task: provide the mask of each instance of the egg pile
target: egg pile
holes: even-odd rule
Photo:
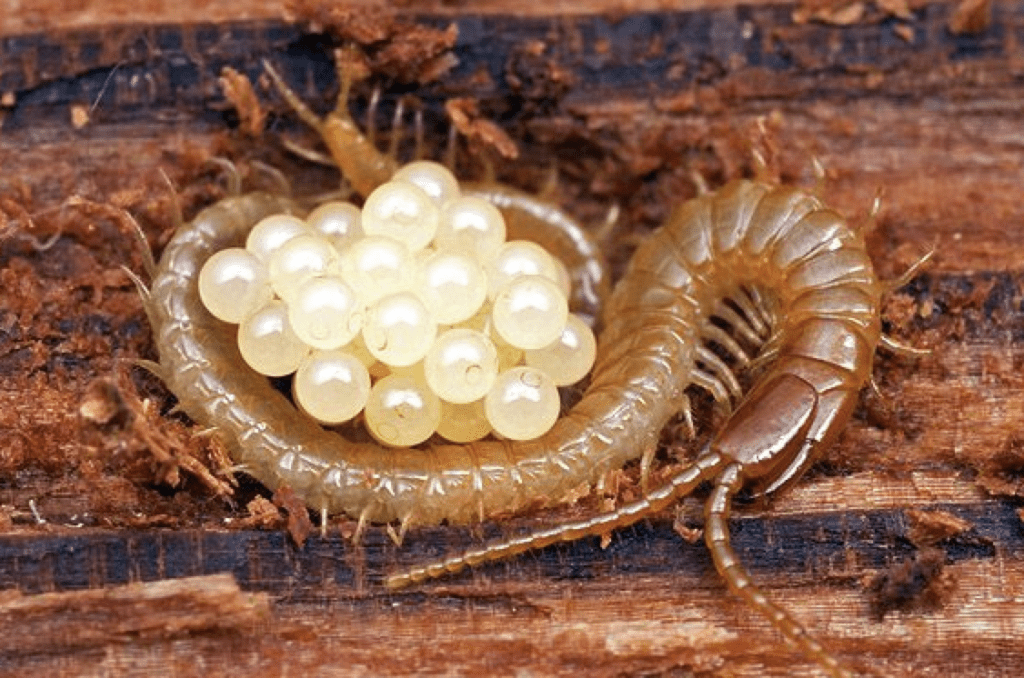
[[[206,307],[217,319],[238,325],[239,353],[253,369],[270,377],[293,374],[293,398],[300,409],[327,426],[343,423],[363,412],[367,429],[378,441],[391,446],[414,446],[436,433],[454,442],[470,442],[494,433],[511,440],[535,439],[550,429],[560,413],[557,387],[573,384],[589,373],[597,349],[591,329],[567,308],[571,279],[563,264],[534,242],[507,241],[503,215],[485,199],[461,194],[455,177],[438,163],[419,161],[405,166],[367,197],[362,209],[348,202],[326,202],[303,219],[284,214],[267,217],[252,228],[244,248],[229,248],[212,255],[199,274],[199,293]]]

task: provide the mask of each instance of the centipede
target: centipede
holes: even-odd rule
[[[664,224],[640,244],[610,294],[607,268],[589,232],[567,212],[525,192],[494,182],[465,188],[492,201],[525,231],[559,243],[580,292],[575,304],[603,317],[596,362],[584,393],[546,435],[532,441],[487,440],[460,445],[431,442],[407,449],[353,441],[300,416],[291,402],[242,361],[228,326],[213,318],[198,300],[197,277],[202,265],[215,251],[239,243],[258,220],[273,213],[302,211],[289,196],[260,192],[225,197],[180,226],[165,248],[143,297],[160,360],[153,368],[193,420],[216,431],[240,468],[272,490],[286,485],[322,516],[345,514],[364,524],[399,522],[402,536],[412,525],[466,524],[556,501],[576,486],[596,483],[607,473],[640,458],[645,477],[663,429],[677,416],[689,417],[691,389],[704,390],[728,416],[693,462],[639,499],[607,512],[494,543],[390,576],[385,584],[394,590],[486,562],[624,527],[664,509],[707,482],[713,487],[705,505],[705,540],[716,567],[729,588],[831,676],[852,673],[800,624],[758,588],[730,545],[729,520],[733,499],[743,488],[769,496],[793,484],[833,444],[853,412],[881,337],[881,297],[892,287],[876,276],[861,232],[807,191],[756,180],[738,180],[677,206]],[[342,90],[337,108],[322,119],[308,109],[269,63],[265,70],[285,100],[322,138],[345,178],[362,196],[389,178],[398,166],[394,158],[377,150],[347,112],[349,73],[338,65]],[[735,373],[746,368],[756,373],[751,386],[743,388]]]

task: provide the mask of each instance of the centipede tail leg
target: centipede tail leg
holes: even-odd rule
[[[590,536],[598,536],[613,530],[630,525],[668,507],[680,498],[691,493],[703,482],[712,478],[724,462],[719,455],[710,452],[701,456],[691,465],[673,477],[664,485],[642,499],[622,506],[615,510],[586,519],[568,522],[490,544],[432,563],[415,567],[387,578],[386,585],[389,589],[396,590],[428,580],[459,572],[465,568],[508,558],[557,543],[574,541]]]
[[[715,486],[705,506],[705,540],[718,572],[725,581],[730,591],[767,618],[774,627],[835,678],[850,678],[855,675],[826,650],[824,646],[812,637],[801,624],[757,587],[747,569],[743,566],[731,545],[728,523],[732,499],[743,486],[743,465],[738,463],[732,463],[725,468],[716,480]]]

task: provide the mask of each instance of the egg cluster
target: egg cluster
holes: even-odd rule
[[[485,199],[461,195],[455,176],[438,163],[422,161],[407,165],[367,197],[362,210],[348,202],[329,202],[318,207],[304,219],[282,214],[263,219],[250,231],[245,248],[224,249],[211,257],[199,275],[199,293],[208,310],[222,321],[238,324],[238,344],[242,357],[256,371],[276,378],[294,373],[292,394],[299,408],[326,425],[344,423],[363,411],[367,429],[380,442],[395,446],[416,445],[436,432],[454,442],[476,441],[492,432],[515,441],[536,438],[551,428],[560,412],[557,387],[573,384],[587,374],[595,358],[595,338],[586,323],[568,312],[569,276],[563,264],[532,241],[505,241],[506,227],[501,213]]]

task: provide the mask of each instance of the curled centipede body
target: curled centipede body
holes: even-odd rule
[[[638,248],[608,303],[593,378],[583,402],[599,397],[618,399],[624,411],[640,402],[645,413],[658,412],[657,419],[623,419],[631,424],[617,433],[634,436],[638,447],[646,441],[639,426],[659,428],[674,413],[688,407],[683,391],[692,384],[705,389],[724,406],[738,396],[739,403],[718,433],[693,463],[642,499],[609,512],[496,543],[393,576],[388,583],[395,588],[558,542],[573,540],[631,524],[695,490],[702,482],[713,481],[714,488],[705,508],[705,538],[717,568],[731,590],[771,620],[774,626],[832,675],[848,675],[847,670],[795,621],[757,588],[731,548],[727,525],[732,497],[746,485],[769,494],[795,481],[835,440],[851,414],[862,386],[869,379],[874,351],[880,339],[879,301],[887,286],[877,280],[860,233],[810,195],[799,190],[750,181],[734,181],[716,192],[685,203],[672,214],[666,224]],[[751,359],[731,334],[761,347],[757,361],[765,364],[752,387],[743,395],[728,365],[708,345],[716,345],[741,365]],[[734,332],[723,332],[723,320]]]
[[[688,387],[702,388],[727,410],[736,404],[724,426],[694,463],[639,501],[609,513],[488,546],[391,577],[389,586],[398,587],[539,546],[605,532],[641,519],[710,480],[715,486],[706,507],[706,540],[717,567],[733,591],[772,620],[773,624],[830,673],[843,676],[845,669],[795,621],[756,588],[730,547],[727,523],[732,497],[746,484],[771,493],[795,481],[841,432],[869,375],[880,332],[879,305],[885,286],[876,279],[860,233],[816,198],[797,189],[739,180],[678,207],[665,225],[640,246],[606,304],[597,360],[588,386],[579,401],[541,438],[524,442],[491,440],[463,445],[429,444],[413,450],[352,442],[298,415],[293,405],[243,362],[229,327],[213,318],[199,301],[196,278],[203,262],[219,249],[235,245],[262,216],[297,209],[289,199],[262,193],[232,197],[211,207],[180,228],[165,249],[146,301],[160,357],[159,373],[191,418],[218,431],[240,467],[269,487],[290,486],[312,509],[375,522],[401,521],[401,525],[470,522],[560,498],[582,483],[591,483],[634,458],[649,463],[663,427],[679,413],[689,414]],[[564,212],[526,194],[495,184],[478,192],[535,228],[549,228],[576,251],[578,259],[570,264],[578,280],[590,281],[590,303],[597,304],[607,277],[584,230]],[[346,162],[366,165],[342,171],[360,177],[362,193],[382,179],[389,162],[359,137],[354,125],[326,124],[306,109],[268,69],[292,105],[335,147],[346,149]],[[762,370],[744,394],[730,365],[749,364],[755,351]],[[341,105],[331,116],[347,116]]]
[[[289,199],[262,193],[236,196],[211,207],[180,228],[165,248],[146,301],[161,361],[156,370],[179,400],[179,407],[198,422],[214,427],[226,442],[240,467],[271,488],[287,485],[322,514],[345,513],[366,522],[401,521],[403,533],[412,523],[468,522],[536,503],[538,498],[560,499],[572,488],[626,462],[633,454],[635,439],[614,435],[637,418],[638,413],[624,411],[604,395],[583,408],[577,407],[545,437],[525,443],[492,440],[468,445],[431,445],[421,449],[392,449],[373,444],[352,442],[298,416],[292,404],[246,366],[236,348],[232,330],[206,312],[197,293],[197,273],[212,253],[243,240],[250,227],[267,214],[297,210]],[[575,258],[567,263],[577,284],[572,306],[594,316],[609,283],[598,250],[584,229],[564,211],[509,187],[493,183],[475,189],[509,214],[509,233],[536,235],[538,240],[561,243]],[[388,176],[381,168],[395,168],[394,160],[376,151],[360,134],[342,108],[322,123],[279,83],[294,107],[341,153],[343,173],[361,177],[356,188],[364,193]],[[659,427],[651,426],[642,449],[651,449]],[[608,422],[599,428],[590,425],[595,411]]]

